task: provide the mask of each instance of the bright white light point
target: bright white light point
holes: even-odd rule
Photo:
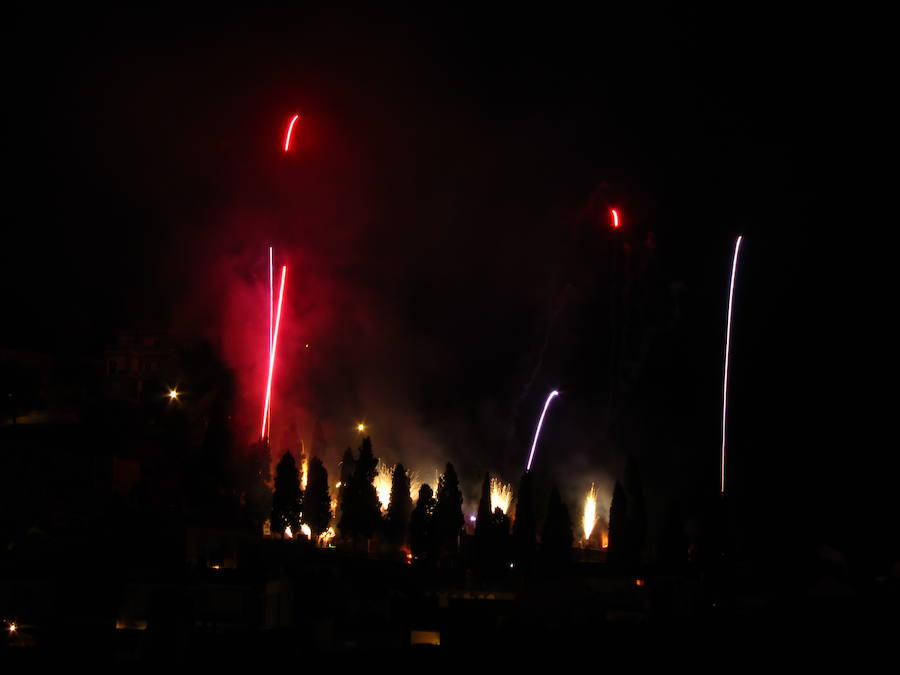
[[[179,393],[176,387],[176,389],[171,389],[168,393],[170,400],[177,400]]]
[[[475,515],[471,515],[470,518],[470,522],[474,523],[475,521],[476,523],[476,517]]]

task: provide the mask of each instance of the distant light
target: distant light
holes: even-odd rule
[[[363,423],[359,423],[356,427],[358,432],[364,432],[366,428],[366,425]]]
[[[636,586],[643,586],[646,584],[645,583],[644,579],[640,578],[636,578],[635,581]]]
[[[177,388],[173,389],[169,389],[168,395],[171,401],[173,401],[177,400],[180,394],[181,393],[177,391]]]
[[[310,348],[310,344],[308,343],[306,343],[305,346],[306,349],[309,349]]]
[[[476,521],[476,517],[475,515],[471,515],[470,518],[470,522],[475,523]]]
[[[17,628],[16,624],[14,622],[10,623],[8,629],[10,633],[12,633],[16,632]]]
[[[619,229],[620,225],[619,216],[617,209],[611,209],[610,211],[612,218],[612,225],[613,229]]]

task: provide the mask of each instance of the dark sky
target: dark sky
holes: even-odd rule
[[[603,7],[590,11],[402,14],[325,12],[317,4],[288,10],[145,10],[17,12],[7,25],[4,146],[7,168],[2,278],[8,318],[0,344],[14,348],[97,353],[120,327],[163,326],[211,339],[238,373],[247,408],[254,410],[260,358],[253,344],[268,242],[291,267],[280,401],[284,435],[308,436],[312,418],[324,419],[338,450],[352,421],[366,416],[381,450],[407,461],[413,451],[435,461],[459,457],[473,476],[486,467],[515,476],[545,392],[558,386],[564,394],[545,431],[559,474],[607,480],[620,472],[625,454],[639,455],[651,482],[668,500],[696,490],[716,470],[723,320],[731,247],[738,232],[747,238],[737,294],[731,434],[735,455],[735,491],[764,527],[790,532],[799,521],[847,534],[861,510],[846,505],[875,491],[859,488],[882,455],[863,434],[876,407],[858,373],[871,374],[882,337],[874,313],[873,238],[858,236],[880,188],[869,176],[877,106],[869,102],[877,60],[858,49],[873,21],[845,24],[842,17],[755,9],[744,12],[677,7],[652,12]],[[640,370],[619,440],[611,445],[605,435],[610,239],[592,207],[621,206],[635,256],[651,232],[655,251],[635,306],[648,308]],[[790,523],[771,523],[764,496],[774,490],[798,502]],[[297,109],[304,115],[291,156],[279,151],[285,121]]]

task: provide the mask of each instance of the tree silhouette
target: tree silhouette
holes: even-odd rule
[[[481,542],[490,535],[492,522],[491,521],[491,495],[490,474],[486,471],[482,485],[482,492],[478,507],[475,529],[476,540]]]
[[[290,526],[294,533],[299,532],[301,507],[301,492],[298,472],[295,460],[290,452],[286,450],[276,468],[275,485],[272,501],[271,521],[272,531],[283,535],[286,527]]]
[[[309,525],[314,540],[329,527],[332,517],[327,471],[319,457],[313,457],[309,463],[307,488],[304,495],[303,504],[303,519]]]
[[[627,561],[631,564],[637,564],[641,562],[646,537],[647,525],[646,505],[644,497],[643,484],[637,460],[630,454],[626,462],[623,480],[623,486],[626,496],[628,505],[627,532],[626,537]]]
[[[462,497],[456,472],[452,464],[448,462],[444,474],[439,481],[439,487],[435,509],[435,529],[438,545],[441,552],[456,553],[464,522],[464,518],[462,510]]]
[[[627,538],[628,510],[626,495],[621,483],[617,480],[615,484],[613,495],[610,507],[609,528],[607,555],[608,562],[613,565],[622,565],[628,561],[628,542]]]
[[[376,472],[377,460],[373,455],[370,437],[365,437],[362,442],[358,459],[343,491],[343,500],[341,506],[342,514],[339,527],[343,535],[351,537],[356,541],[371,538],[381,522],[381,514],[380,503],[373,483]]]
[[[432,488],[427,484],[421,484],[416,505],[411,514],[409,527],[410,533],[410,541],[413,554],[420,559],[426,559],[432,556],[434,547],[433,524],[435,505]]]
[[[659,550],[659,560],[662,564],[670,566],[680,566],[686,564],[688,559],[688,549],[689,543],[681,508],[677,502],[673,502],[669,508],[661,535]]]
[[[554,485],[551,491],[546,521],[542,533],[541,547],[543,560],[551,567],[560,567],[570,562],[573,536],[571,519],[567,508],[561,498],[558,488]]]
[[[389,504],[386,516],[386,527],[388,539],[395,547],[401,546],[406,539],[412,507],[412,500],[410,494],[410,484],[409,477],[401,462],[394,467]]]
[[[531,569],[533,562],[536,543],[536,526],[531,472],[526,470],[523,474],[519,486],[512,536],[515,560],[519,568],[527,571]]]
[[[337,513],[334,515],[338,523],[342,522],[343,506],[345,499],[345,494],[355,467],[355,460],[351,448],[348,447],[343,456],[340,466],[340,476],[339,485],[337,493]]]

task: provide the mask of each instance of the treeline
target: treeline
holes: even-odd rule
[[[340,464],[340,480],[335,484],[336,496],[332,501],[328,473],[319,457],[309,459],[306,489],[301,488],[301,473],[291,452],[285,452],[277,465],[270,518],[272,533],[282,537],[287,530],[295,537],[305,525],[312,540],[323,544],[323,534],[334,535],[341,545],[364,551],[374,542],[379,549],[423,563],[442,563],[458,558],[465,529],[462,494],[456,469],[449,461],[434,487],[424,482],[413,496],[410,477],[402,463],[393,468],[389,503],[383,510],[375,485],[378,463],[369,436],[363,439],[356,455],[347,447]],[[491,510],[491,475],[484,474],[473,536],[468,541],[466,556],[485,576],[497,575],[512,567],[528,571],[537,563],[547,569],[571,563],[575,538],[571,514],[555,484],[551,489],[543,523],[538,526],[532,473],[524,472],[518,486],[514,518],[498,507]],[[617,481],[610,512],[608,560],[611,564],[626,565],[639,563],[646,535],[646,511],[637,466],[629,461],[623,484]]]

